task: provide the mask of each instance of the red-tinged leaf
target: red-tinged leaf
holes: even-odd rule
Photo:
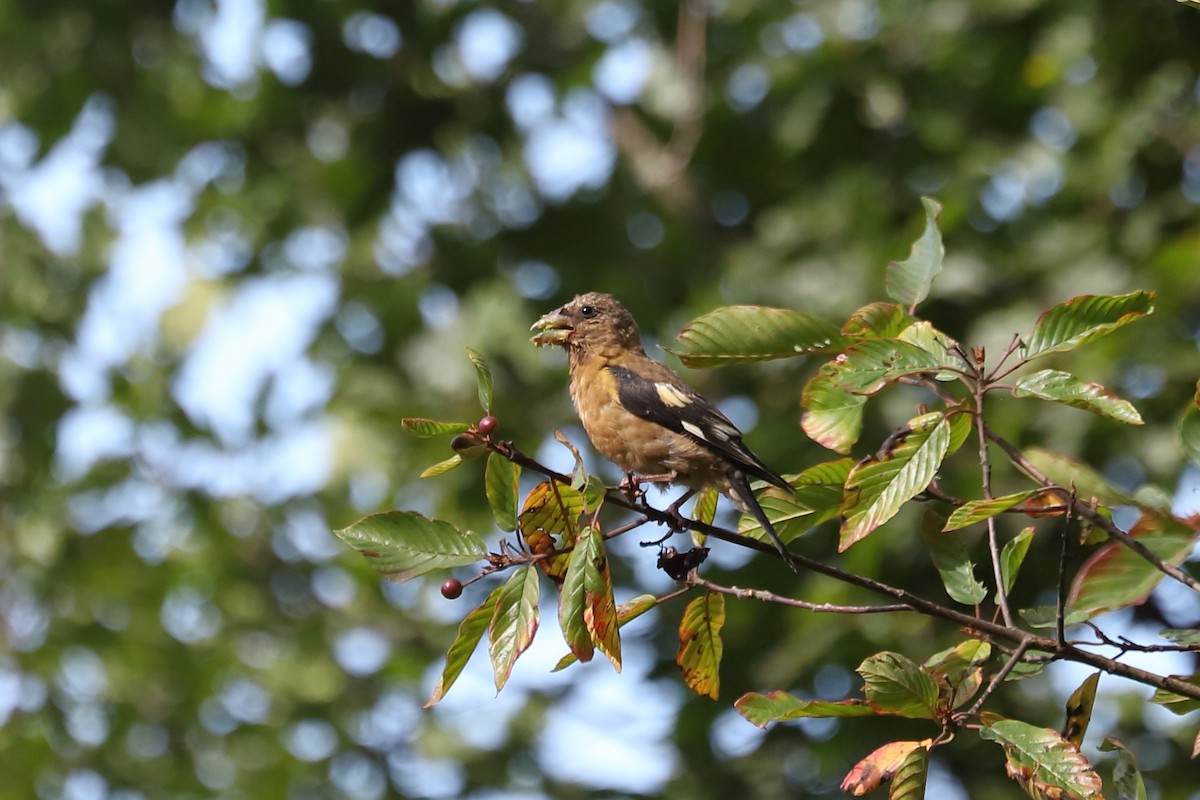
[[[401,429],[405,432],[421,438],[426,438],[441,435],[458,434],[469,430],[470,425],[466,423],[442,422],[424,418],[403,418],[401,422]]]
[[[430,698],[425,705],[426,708],[432,707],[444,697],[461,673],[480,642],[494,615],[497,600],[502,587],[496,587],[482,604],[467,615],[460,624],[456,637],[448,650],[444,670]]]
[[[897,769],[890,786],[888,800],[926,800],[925,792],[928,767],[929,750],[927,746],[923,746],[912,751]]]
[[[723,366],[740,363],[807,355],[838,352],[847,344],[834,325],[823,319],[803,312],[758,306],[730,306],[717,309],[698,318],[684,327],[677,337],[677,350],[670,350],[686,365],[694,368]]]
[[[1066,716],[1061,734],[1064,739],[1080,748],[1090,723],[1100,675],[1099,671],[1086,678],[1067,700],[1065,708]]]
[[[679,627],[680,645],[676,660],[683,673],[685,684],[699,695],[717,699],[719,694],[719,667],[724,647],[719,634],[725,621],[724,595],[715,593],[708,593],[692,600],[686,608]]]
[[[465,460],[461,454],[456,454],[445,460],[432,465],[421,472],[419,478],[429,478],[438,476],[447,472],[459,466]]]
[[[470,348],[466,348],[466,353],[474,366],[477,374],[478,394],[482,409],[485,414],[490,414],[493,396],[493,379],[490,369],[480,354]]]
[[[565,556],[568,562],[559,597],[558,618],[564,638],[572,655],[579,661],[586,663],[593,659],[594,647],[592,637],[584,621],[587,563],[590,555],[577,543],[574,549]],[[591,529],[586,528],[584,535]]]
[[[1104,506],[1127,505],[1136,505],[1135,501],[1128,495],[1111,486],[1098,472],[1089,466],[1068,457],[1036,447],[1031,447],[1025,451],[1025,458],[1040,471],[1061,487],[1074,487],[1078,500],[1088,502],[1094,499]]]
[[[1100,751],[1117,753],[1117,761],[1113,768],[1113,791],[1107,800],[1148,800],[1148,794],[1134,754],[1118,738],[1106,737],[1099,747]]]
[[[886,744],[878,748],[854,766],[841,783],[841,789],[856,797],[860,797],[876,789],[885,782],[891,780],[911,754],[918,749],[926,749],[932,741],[927,739],[923,741],[897,741]]]
[[[518,528],[529,550],[536,554],[544,554],[566,549],[568,545],[573,544],[578,533],[578,520],[584,509],[584,498],[580,492],[566,485],[550,481],[544,481],[529,492],[525,499],[518,521]],[[562,553],[538,561],[536,565],[556,583],[562,580],[568,565],[569,557]]]
[[[847,454],[861,434],[866,396],[859,394],[853,394],[837,385],[832,377],[837,368],[827,365],[809,381],[803,392],[801,428],[812,440],[835,452]]]
[[[1127,547],[1117,542],[1112,542],[1103,546],[1086,561],[1075,576],[1068,601],[1072,607],[1092,614],[1142,603],[1165,576],[1155,566]],[[1192,550],[1196,535],[1176,521],[1152,517],[1146,513],[1131,532],[1135,539],[1165,563],[1177,566],[1183,562]]]
[[[617,608],[617,625],[622,628],[629,622],[639,617],[655,607],[659,599],[647,593],[633,598]],[[569,653],[561,658],[552,671],[557,672],[575,663],[579,660],[573,653]]]
[[[1048,369],[1020,378],[1013,387],[1013,396],[1019,398],[1037,398],[1078,408],[1115,419],[1126,424],[1141,425],[1143,421],[1135,407],[1098,383],[1084,381],[1066,372]]]
[[[761,728],[773,722],[780,722],[808,718],[838,718],[876,716],[878,712],[863,700],[825,701],[806,701],[780,689],[766,694],[747,693],[735,702],[735,708],[750,722]]]
[[[1007,719],[997,721],[980,729],[980,735],[984,738],[998,743],[1004,748],[1007,758],[1006,768],[1009,775],[1034,797],[1046,795],[1077,800],[1103,800],[1101,779],[1075,745],[1065,740],[1058,732],[1048,728],[1039,728],[1020,721]]]
[[[506,583],[500,587],[489,629],[490,643],[489,652],[493,666],[496,687],[499,692],[508,680],[516,660],[531,644],[539,624],[539,581],[538,572],[529,566],[516,569]]]
[[[1034,534],[1034,527],[1026,527],[1015,537],[1007,542],[1002,549],[1000,562],[1001,574],[1006,595],[1012,590],[1018,573],[1027,553]]]
[[[935,277],[941,271],[945,251],[937,222],[943,206],[931,198],[921,197],[925,214],[925,223],[922,233],[912,246],[909,257],[903,261],[893,261],[887,267],[886,289],[889,297],[911,308],[926,299]]]
[[[850,339],[894,339],[917,320],[902,306],[894,303],[876,302],[863,307],[854,312],[842,328],[842,335]]]
[[[1137,291],[1122,296],[1079,296],[1048,310],[1039,317],[1031,333],[1025,340],[1024,356],[1029,359],[1050,353],[1070,350],[1096,338],[1107,334],[1153,311],[1153,292]]]
[[[485,472],[485,492],[496,523],[503,530],[513,532],[516,528],[517,516],[516,511],[518,496],[520,473],[520,467],[498,453],[494,452],[489,455]]]
[[[392,511],[368,516],[343,529],[333,531],[337,536],[365,556],[373,568],[389,580],[402,582],[434,570],[468,565],[482,559],[486,554],[484,543],[477,535],[469,531],[462,531],[447,522],[431,519],[411,511]]]
[[[589,526],[584,529],[576,546],[576,554],[573,561],[581,557],[577,554],[581,552],[585,555],[584,572],[584,589],[583,620],[593,643],[609,660],[618,673],[622,666],[618,613],[613,595],[612,580],[603,539],[595,528]]]
[[[1037,490],[1029,490],[994,498],[970,501],[955,509],[950,515],[943,530],[948,531],[957,530],[987,519],[1003,512],[1024,501],[1035,494]]]
[[[954,709],[970,700],[982,685],[983,675],[982,665],[991,657],[991,645],[986,642],[971,639],[963,642],[957,646],[931,656],[923,665],[939,682],[939,707]]]
[[[865,680],[865,699],[878,713],[912,718],[931,719],[936,716],[939,693],[936,680],[924,669],[903,655],[892,652],[881,652],[864,660],[856,670]]]
[[[948,449],[951,432],[949,423],[942,417],[937,423],[925,424],[913,431],[880,460],[873,458],[860,463],[852,469],[846,481],[842,507],[843,522],[839,540],[839,551],[843,551],[869,534],[894,516],[906,502],[924,490],[934,478]]]
[[[867,339],[853,345],[833,362],[829,375],[834,384],[848,392],[864,395],[872,395],[901,378],[909,375],[940,372],[946,365],[926,350],[914,344],[896,339]]]

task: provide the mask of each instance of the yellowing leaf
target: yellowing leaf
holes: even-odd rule
[[[806,718],[837,718],[875,716],[878,712],[863,700],[825,701],[818,700],[810,701],[801,699],[787,692],[779,690],[765,694],[747,693],[735,702],[735,708],[750,722],[762,728],[771,723]]]
[[[833,451],[844,454],[848,453],[861,434],[864,406],[867,399],[864,395],[851,393],[836,384],[832,376],[834,369],[827,365],[806,384],[801,403],[804,410],[801,420],[801,428],[812,440]]]
[[[527,494],[518,521],[518,528],[529,550],[536,554],[545,554],[564,549],[575,541],[578,531],[578,520],[583,511],[584,501],[581,493],[567,485],[545,480]],[[570,559],[565,553],[537,561],[538,567],[556,582],[560,582],[565,574]]]
[[[617,626],[622,629],[627,623],[641,616],[656,606],[658,602],[657,598],[649,594],[642,594],[631,599],[617,608]],[[556,665],[552,671],[556,673],[579,660],[574,653],[567,653]]]
[[[884,782],[890,780],[914,751],[927,748],[932,741],[927,739],[923,741],[897,741],[886,744],[878,748],[854,766],[841,783],[841,789],[857,797],[862,796],[876,789]]]
[[[1062,738],[1080,748],[1091,720],[1091,718],[1098,684],[1101,672],[1096,672],[1086,678],[1067,700],[1066,707],[1066,717],[1062,731]]]
[[[960,529],[1002,513],[1032,496],[1037,490],[1029,490],[994,498],[970,501],[955,509],[950,515],[943,530],[950,531]]]
[[[499,588],[493,613],[489,627],[490,643],[489,652],[493,666],[496,689],[500,691],[508,680],[515,661],[531,644],[539,624],[539,580],[537,571],[529,567],[522,567],[515,570],[506,583]]]
[[[724,647],[719,633],[725,622],[724,596],[717,593],[707,593],[692,600],[685,609],[679,628],[680,644],[676,660],[683,673],[685,684],[699,695],[717,699],[719,694],[719,667]]]
[[[1007,754],[1007,774],[1033,796],[1069,797],[1081,800],[1102,800],[1100,778],[1076,746],[1062,738],[1058,732],[1048,728],[1039,728],[1017,720],[999,720],[980,729],[980,736],[1001,744]]]

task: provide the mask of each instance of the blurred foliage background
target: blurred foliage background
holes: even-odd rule
[[[1077,294],[1156,290],[1152,318],[1071,356],[1070,370],[1132,398],[1149,424],[1134,430],[1066,408],[1029,417],[1019,400],[995,407],[996,427],[1021,444],[1038,443],[1091,462],[1122,488],[1175,493],[1180,509],[1197,508],[1173,426],[1195,387],[1200,318],[1200,12],[1169,0],[927,0],[455,2],[180,0],[176,2],[0,1],[0,798],[411,797],[813,796],[831,793],[852,763],[890,738],[932,735],[904,720],[804,723],[760,734],[728,708],[743,691],[781,688],[834,699],[858,688],[852,668],[876,650],[897,649],[919,660],[957,639],[945,625],[914,617],[834,619],[731,602],[720,704],[685,695],[672,662],[680,600],[628,629],[625,674],[599,663],[547,675],[562,649],[551,619],[504,694],[493,699],[485,663],[433,712],[421,711],[457,622],[486,593],[486,581],[454,603],[438,597],[437,582],[388,587],[328,533],[366,513],[399,506],[445,517],[497,540],[474,466],[418,483],[420,469],[448,455],[444,441],[403,438],[402,415],[473,421],[479,414],[466,344],[483,352],[496,374],[501,432],[531,454],[562,456],[546,438],[558,426],[583,445],[566,397],[564,361],[527,344],[528,323],[580,290],[608,290],[632,308],[650,342],[667,342],[686,321],[721,304],[758,303],[807,309],[836,321],[882,295],[883,270],[919,232],[922,194],[942,201],[948,264],[923,312],[949,334],[997,353],[1047,306]],[[722,398],[764,460],[790,473],[829,457],[798,430],[800,389],[814,365],[799,360],[687,375],[705,393]],[[1093,736],[1120,735],[1139,755],[1155,797],[1196,797],[1195,765],[1186,762],[1196,724],[1145,708],[1146,691],[1104,681]],[[942,591],[907,515],[838,558],[831,530],[811,533],[803,550],[930,595]],[[998,747],[963,742],[937,751],[930,797],[1017,798]],[[717,551],[708,575],[824,601],[862,600],[846,588]],[[999,694],[995,710],[1054,727],[1079,673],[1056,669]],[[1164,586],[1148,605],[1116,621],[1128,631],[1197,624],[1199,604]],[[624,593],[668,590],[650,551],[629,543],[615,569]],[[911,415],[913,397],[897,393],[870,422],[860,456]],[[1025,586],[1050,585],[1057,544],[1038,537],[1047,554]],[[979,481],[967,458],[945,483],[966,495]],[[1179,657],[1155,667],[1190,674],[1195,665]],[[1014,473],[998,470],[998,492],[1017,487]]]

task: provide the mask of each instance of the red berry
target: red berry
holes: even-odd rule
[[[441,593],[447,599],[456,599],[461,596],[463,589],[462,583],[458,579],[451,578],[444,581],[441,586]]]
[[[477,426],[477,428],[481,434],[487,435],[491,434],[498,424],[498,420],[493,416],[487,415],[480,420]]]

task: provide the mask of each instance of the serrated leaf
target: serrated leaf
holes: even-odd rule
[[[1090,723],[1099,680],[1101,672],[1096,672],[1086,678],[1069,697],[1065,706],[1066,715],[1064,724],[1061,734],[1064,739],[1077,747],[1081,747]]]
[[[934,655],[927,659],[923,666],[936,677],[941,678],[944,683],[939,689],[939,704],[943,707],[954,709],[971,699],[983,684],[982,665],[990,658],[992,649],[989,643],[972,639],[963,642],[956,646]]]
[[[506,583],[499,588],[495,608],[489,627],[490,643],[489,652],[493,666],[496,689],[500,691],[508,680],[516,660],[531,644],[539,624],[539,583],[538,572],[530,567],[521,567],[514,571]]]
[[[841,784],[842,790],[858,797],[873,791],[885,782],[891,780],[908,758],[917,750],[923,750],[929,745],[930,740],[922,741],[895,741],[881,746],[857,763],[844,778]]]
[[[1033,397],[1082,409],[1114,419],[1127,424],[1140,425],[1144,422],[1132,404],[1116,395],[1098,383],[1083,381],[1069,373],[1057,370],[1046,369],[1021,378],[1014,385],[1013,396],[1019,398]]]
[[[1002,579],[1006,595],[1011,592],[1023,561],[1027,553],[1034,534],[1034,528],[1030,526],[1023,529],[1017,536],[1005,543],[1002,549],[1000,563]]]
[[[927,197],[921,197],[925,213],[925,225],[922,233],[912,246],[909,257],[903,261],[892,261],[887,268],[886,290],[889,296],[900,303],[910,306],[915,306],[927,297],[934,278],[941,271],[944,255],[944,247],[937,222],[943,207],[936,201]]]
[[[1074,579],[1069,596],[1069,603],[1075,608],[1092,613],[1139,604],[1144,601],[1165,575],[1153,565],[1127,547],[1117,542],[1112,542],[1103,546],[1081,566]],[[1176,566],[1182,563],[1191,552],[1196,536],[1176,521],[1144,515],[1129,533],[1138,541],[1163,561]]]
[[[760,728],[772,723],[807,718],[836,718],[876,716],[878,712],[862,700],[822,701],[806,701],[780,689],[769,693],[746,693],[733,704],[743,717]]]
[[[927,745],[912,751],[900,765],[896,772],[889,789],[889,800],[925,800],[925,792],[928,769],[929,751]]]
[[[584,509],[584,499],[581,493],[567,485],[547,480],[537,485],[527,495],[516,523],[528,550],[535,554],[545,554],[564,549],[575,541],[578,531],[578,520]],[[569,558],[565,553],[542,559],[537,562],[538,567],[549,577],[557,582],[561,581],[568,566]]]
[[[649,594],[642,594],[631,599],[617,608],[617,626],[622,629],[627,623],[639,617],[655,607],[658,602],[657,598]],[[567,653],[555,666],[551,672],[557,672],[579,661],[574,653]]]
[[[970,606],[978,605],[987,595],[987,589],[974,575],[975,566],[964,542],[953,533],[947,533],[942,530],[943,518],[933,507],[926,510],[920,530],[921,538],[929,549],[932,561],[940,576],[948,595],[956,602]]]
[[[377,572],[392,581],[402,582],[434,570],[463,566],[476,562],[486,555],[486,549],[481,539],[474,533],[460,530],[448,522],[428,518],[412,511],[393,511],[368,516],[343,529],[333,531],[336,535],[363,555]]]
[[[950,531],[957,530],[987,519],[1003,512],[1024,501],[1035,494],[1037,490],[1029,490],[994,498],[969,501],[957,508],[950,514],[945,526],[944,531]]]
[[[1076,746],[1062,738],[1058,732],[1048,728],[1041,728],[1016,720],[1001,720],[980,729],[980,735],[984,738],[998,743],[1006,750],[1008,774],[1032,796],[1039,797],[1038,792],[1052,794],[1057,791],[1059,795],[1080,800],[1102,800],[1100,778]]]
[[[864,660],[856,670],[865,680],[864,692],[867,702],[880,713],[919,719],[932,719],[936,717],[939,693],[936,681],[917,664],[901,654],[890,652],[881,652]]]
[[[467,615],[460,624],[456,637],[447,651],[446,662],[443,672],[430,698],[424,707],[429,708],[441,701],[460,675],[479,644],[492,619],[501,587],[496,587],[483,603]]]
[[[1106,737],[1098,748],[1102,751],[1116,753],[1117,760],[1113,768],[1113,792],[1109,795],[1108,800],[1148,800],[1147,792],[1134,754],[1119,740],[1113,737]]]
[[[914,345],[924,350],[946,368],[936,373],[934,377],[940,381],[955,380],[961,372],[970,372],[970,368],[959,352],[959,346],[951,337],[936,328],[929,321],[919,321],[911,325],[900,333],[896,338]]]
[[[445,460],[437,463],[427,468],[420,473],[419,478],[429,478],[438,476],[447,472],[459,466],[464,460],[462,455],[456,454]]]
[[[680,642],[676,660],[683,673],[685,682],[695,693],[717,700],[719,693],[719,667],[723,652],[723,645],[720,635],[725,619],[724,596],[716,593],[707,593],[692,600],[685,609],[679,628]]]
[[[847,454],[861,434],[866,396],[849,392],[835,383],[831,374],[836,370],[826,366],[806,384],[802,397],[802,408],[801,429],[814,441],[835,452]]]
[[[845,337],[856,340],[872,338],[891,339],[895,338],[917,320],[903,307],[895,303],[877,302],[863,307],[854,312],[840,330]]]
[[[401,423],[401,429],[407,433],[423,438],[427,438],[440,435],[459,434],[471,429],[468,423],[442,422],[424,418],[402,418]]]
[[[713,367],[796,356],[838,352],[847,344],[835,325],[816,316],[798,311],[757,306],[730,306],[717,309],[698,318],[684,327],[677,337],[677,350],[670,350],[688,367]]]
[[[520,467],[498,453],[494,452],[489,455],[485,472],[485,493],[494,518],[498,526],[504,531],[515,531],[517,523],[517,515],[516,510],[518,498]]]
[[[1125,295],[1115,296],[1084,295],[1074,298],[1048,310],[1039,317],[1031,333],[1025,340],[1024,357],[1033,358],[1051,353],[1070,350],[1115,330],[1153,311],[1153,292],[1136,291]]]
[[[842,509],[844,520],[840,530],[839,551],[843,551],[893,517],[906,502],[924,490],[933,479],[948,449],[951,430],[948,422],[942,418],[936,425],[911,433],[881,460],[873,458],[860,463],[852,469],[846,481]]]
[[[1064,487],[1074,487],[1079,500],[1087,502],[1094,498],[1101,504],[1107,506],[1124,505],[1136,505],[1131,497],[1113,487],[1094,469],[1071,458],[1036,447],[1032,447],[1025,451],[1025,457],[1035,467],[1058,485]]]
[[[946,365],[932,354],[916,345],[896,339],[868,339],[859,342],[847,349],[832,365],[829,375],[831,382],[851,394],[872,395],[899,379],[908,375],[941,372]]]
[[[476,370],[479,400],[484,414],[490,414],[493,400],[493,379],[490,369],[480,354],[468,346],[466,352]]]

